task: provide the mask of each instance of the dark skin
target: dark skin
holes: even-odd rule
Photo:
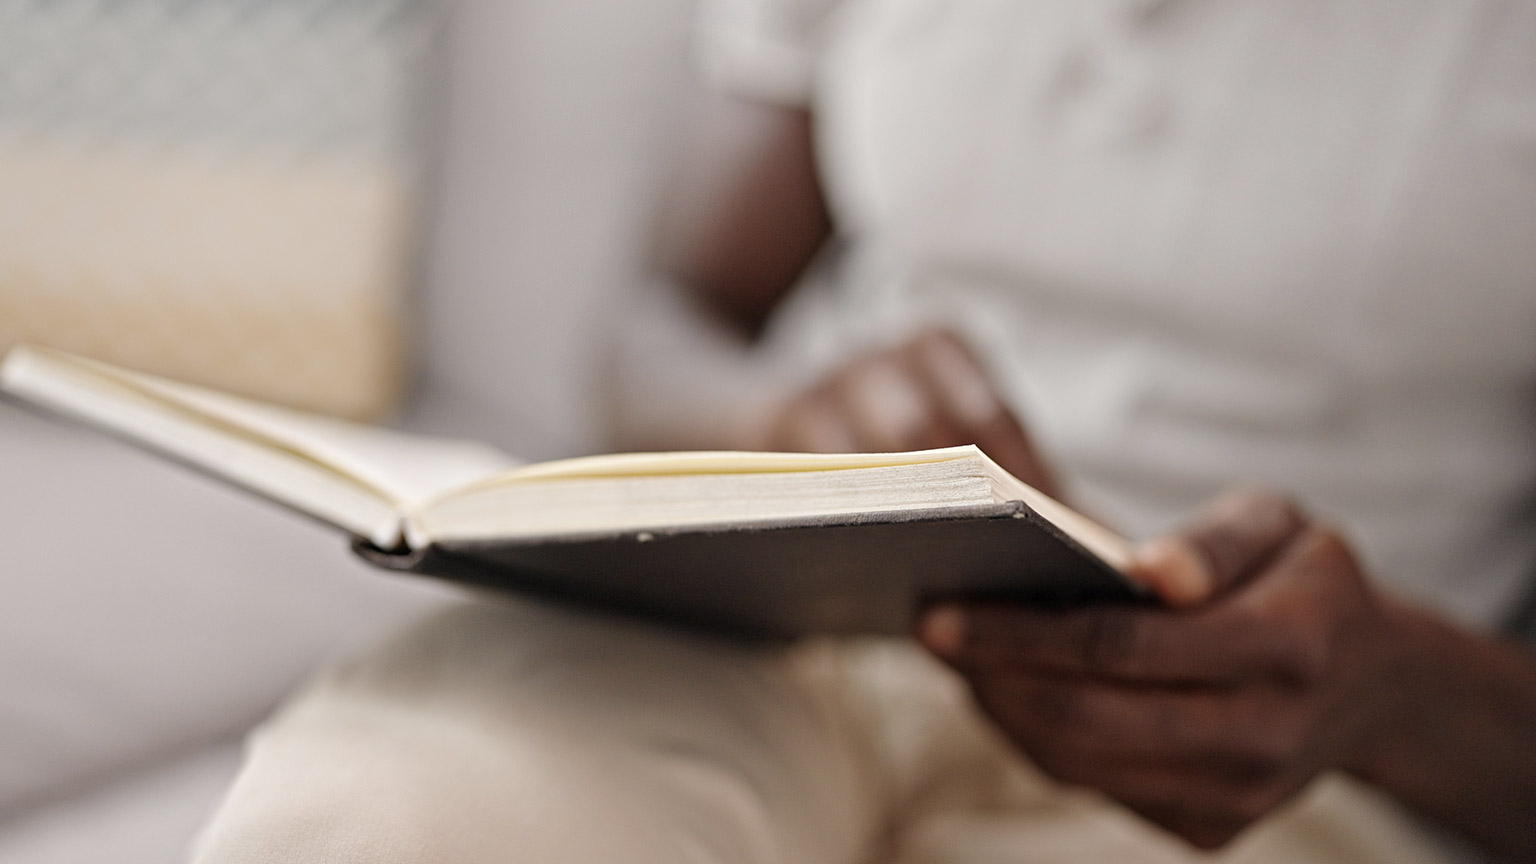
[[[1515,862],[1536,856],[1536,665],[1521,649],[1463,631],[1372,589],[1345,541],[1334,529],[1311,522],[1288,500],[1249,490],[1221,498],[1191,526],[1142,550],[1135,574],[1150,584],[1180,584],[1166,609],[1087,608],[1056,613],[999,605],[946,607],[931,611],[920,626],[921,641],[968,678],[979,703],[1042,768],[1065,782],[1094,787],[1198,847],[1215,849],[1292,797],[1323,770],[1343,770],[1383,788],[1410,806]]]
[[[1292,797],[1323,770],[1347,771],[1499,857],[1536,861],[1536,661],[1514,645],[1457,626],[1373,589],[1343,536],[1280,496],[1243,490],[1217,500],[1185,529],[1141,547],[1132,573],[1165,602],[1150,608],[1092,607],[1053,612],[1013,604],[947,605],[928,610],[917,629],[918,639],[968,680],[980,705],[1025,753],[1063,782],[1095,788],[1201,849],[1218,848]],[[663,234],[663,268],[698,301],[751,338],[831,236],[832,225],[817,177],[810,115],[802,111],[736,104],[735,137],[704,135],[715,157],[693,160]],[[977,443],[1024,480],[1054,491],[1050,475],[977,356],[955,334],[936,329],[850,362],[825,379],[772,405],[721,447],[821,450],[886,450]]]
[[[926,329],[890,348],[863,354],[769,412],[739,443],[746,449],[825,452],[898,452],[974,443],[1018,477],[1049,494],[1056,494],[1056,483],[1036,455],[1022,426],[1002,400],[980,360],[960,337],[945,329]]]

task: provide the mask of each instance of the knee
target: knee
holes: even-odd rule
[[[194,845],[191,860],[197,864],[274,864],[288,862],[395,864],[446,861],[480,862],[498,860],[492,849],[476,849],[460,826],[473,823],[462,782],[448,783],[433,777],[436,755],[420,747],[409,747],[365,733],[316,735],[314,729],[273,729],[253,741],[243,771]]]

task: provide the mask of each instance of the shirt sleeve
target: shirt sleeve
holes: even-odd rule
[[[706,84],[713,89],[746,98],[786,105],[808,105],[814,88],[820,51],[835,13],[844,4],[843,0],[700,0],[694,33],[696,61]]]

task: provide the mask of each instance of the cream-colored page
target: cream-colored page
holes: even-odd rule
[[[173,456],[210,474],[264,495],[384,546],[399,544],[405,515],[414,503],[510,468],[517,460],[484,445],[414,436],[297,413],[129,371],[52,350],[22,346],[8,354],[3,369],[3,386],[13,394]]]

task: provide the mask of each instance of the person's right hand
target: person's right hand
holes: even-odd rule
[[[747,449],[824,452],[892,452],[975,444],[1013,475],[1050,495],[1056,495],[1055,483],[1035,451],[1020,421],[1003,401],[994,382],[969,346],[951,330],[926,329],[895,347],[859,356],[809,388],[754,414],[743,426],[739,439]]]

